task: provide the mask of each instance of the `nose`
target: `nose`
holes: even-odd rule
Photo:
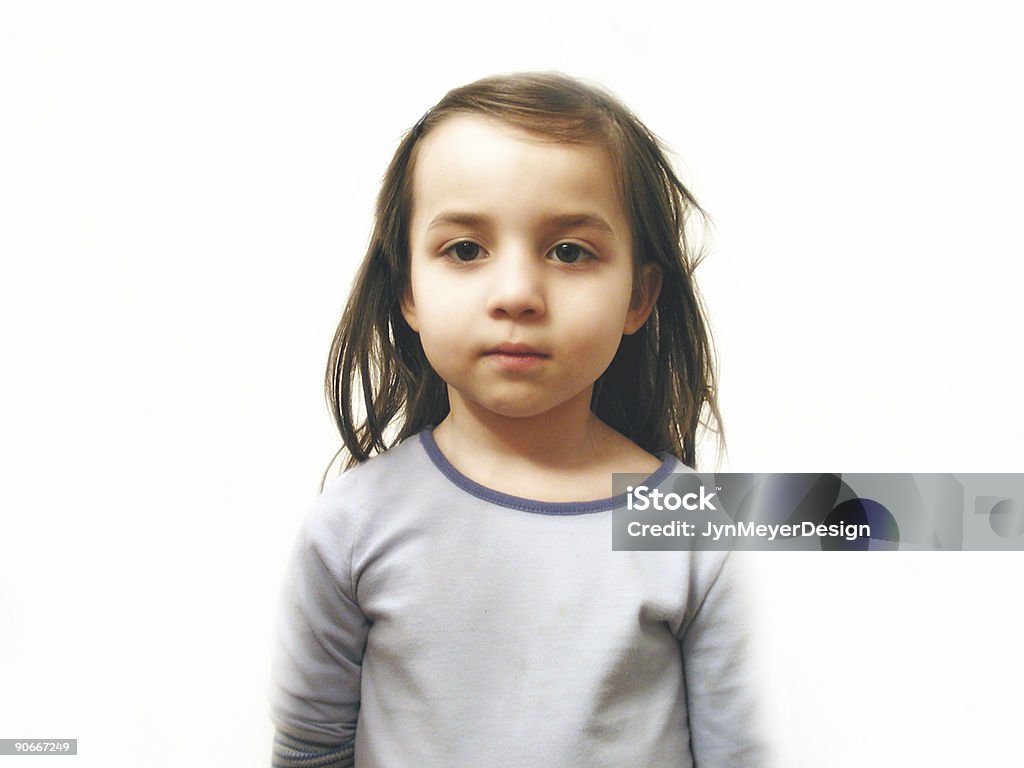
[[[500,255],[495,262],[487,308],[491,317],[506,317],[518,320],[532,319],[542,316],[546,312],[543,278],[543,265],[536,257],[526,253]]]

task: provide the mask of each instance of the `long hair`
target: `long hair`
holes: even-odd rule
[[[674,172],[659,139],[615,97],[603,90],[557,73],[524,73],[484,78],[449,92],[404,135],[384,176],[377,203],[371,240],[331,346],[325,381],[325,395],[348,455],[347,468],[444,419],[449,409],[446,385],[428,363],[417,334],[409,327],[401,313],[401,299],[409,287],[410,258],[408,240],[412,209],[412,180],[419,142],[448,117],[462,113],[489,117],[556,142],[599,145],[607,149],[613,161],[634,243],[634,291],[639,290],[640,264],[655,264],[662,272],[662,288],[652,315],[638,332],[623,337],[613,361],[595,384],[590,408],[600,419],[650,453],[669,452],[691,467],[695,461],[697,429],[702,425],[718,434],[720,448],[725,442],[717,402],[714,357],[710,334],[693,274],[703,255],[688,241],[688,221],[695,215],[707,223],[707,216]]]

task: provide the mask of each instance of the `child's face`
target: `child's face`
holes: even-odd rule
[[[602,147],[547,142],[507,125],[474,116],[449,117],[422,140],[414,171],[412,220],[410,226],[411,288],[403,303],[403,315],[420,337],[428,361],[448,385],[452,409],[475,405],[502,416],[533,417],[561,408],[589,408],[592,385],[610,364],[623,335],[635,332],[646,319],[657,296],[659,273],[649,265],[640,276],[646,294],[633,301],[633,253],[629,223],[619,198],[611,159]]]

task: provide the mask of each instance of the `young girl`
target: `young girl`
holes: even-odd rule
[[[274,669],[275,766],[693,766],[716,768],[764,765],[752,734],[751,684],[742,672],[742,618],[723,552],[612,552],[613,472],[643,473],[655,487],[694,463],[695,435],[702,416],[718,425],[709,341],[692,275],[696,263],[683,233],[688,215],[701,210],[666,162],[656,138],[610,94],[557,74],[522,74],[481,80],[450,92],[405,135],[382,182],[372,240],[332,346],[326,385],[331,408],[350,456],[349,470],[328,486],[306,521],[286,579]]]

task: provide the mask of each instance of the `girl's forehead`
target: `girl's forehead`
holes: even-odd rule
[[[420,142],[419,154],[455,150],[459,153],[470,155],[475,154],[523,151],[529,150],[571,153],[577,156],[577,161],[583,163],[611,163],[612,158],[608,148],[598,141],[584,142],[572,142],[557,139],[544,132],[542,124],[535,130],[529,130],[519,125],[490,116],[471,114],[456,114],[447,117],[435,126]]]
[[[458,115],[447,118],[423,137],[417,151],[412,180],[414,215],[439,206],[488,206],[529,208],[530,204],[570,209],[582,207],[593,208],[604,217],[614,218],[619,226],[626,223],[614,163],[608,150],[601,145],[561,142],[491,118],[473,115]]]

